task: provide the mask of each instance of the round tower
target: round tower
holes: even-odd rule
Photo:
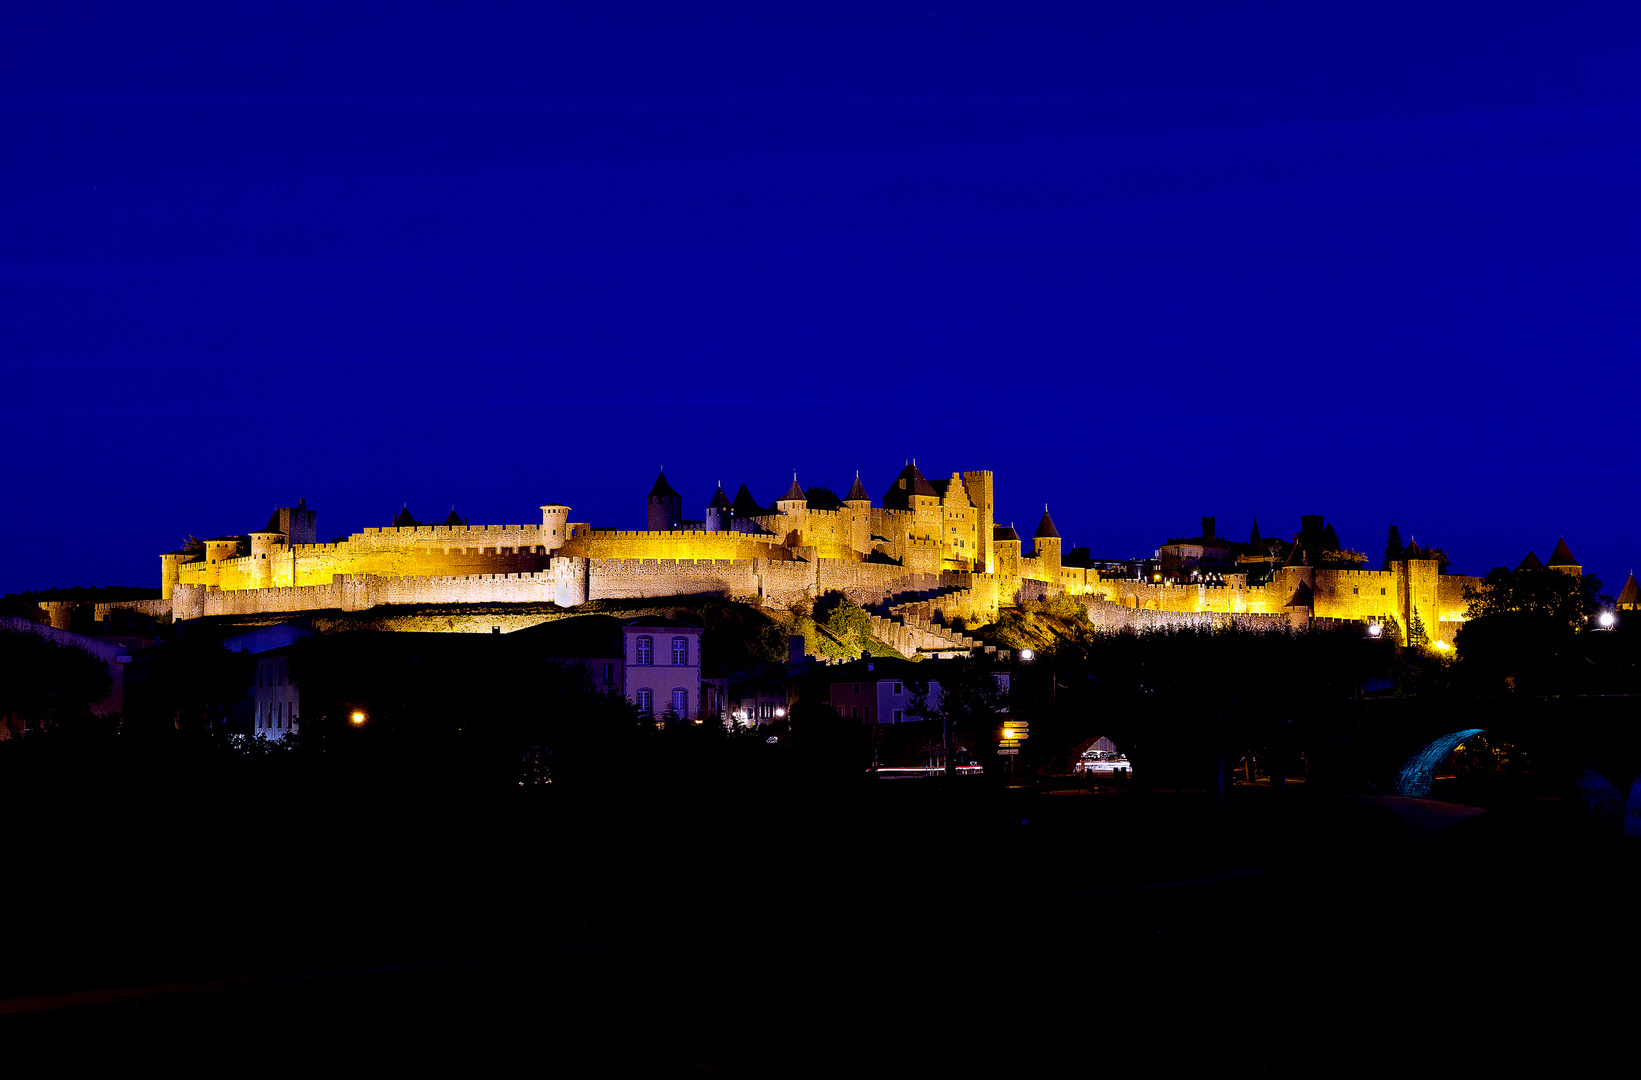
[[[542,514],[542,535],[544,545],[550,553],[563,545],[569,536],[568,517],[572,508],[564,504],[545,504],[540,507]]]
[[[662,469],[659,473],[647,497],[647,523],[646,528],[650,531],[667,531],[677,529],[682,519],[681,511],[682,496],[670,486]]]
[[[776,507],[779,513],[787,515],[794,515],[802,513],[807,510],[807,496],[798,481],[796,471],[794,471],[794,478],[787,491],[776,502]]]
[[[868,554],[871,550],[871,500],[861,481],[857,469],[854,480],[843,501],[845,512],[849,515],[850,541],[852,550],[862,554]]]
[[[732,517],[731,504],[720,482],[705,511],[704,524],[706,531],[716,532],[721,531],[725,532],[732,531]]]
[[[252,567],[247,579],[253,588],[268,588],[272,586],[275,563],[286,550],[286,536],[280,532],[261,531],[249,533],[251,552]]]
[[[220,586],[222,563],[238,557],[239,537],[217,537],[205,541],[205,555],[206,585],[211,586]]]
[[[785,543],[790,547],[801,546],[805,543],[807,506],[807,497],[797,479],[796,471],[794,471],[794,478],[788,490],[775,504],[778,513],[787,519],[779,528],[785,530]]]
[[[180,568],[189,557],[188,553],[177,551],[161,553],[162,569],[162,578],[161,583],[162,599],[168,600],[172,598],[175,586],[180,582]]]
[[[1045,512],[1034,535],[1034,552],[1039,561],[1039,570],[1050,574],[1050,580],[1058,581],[1062,564],[1062,540],[1045,504]]]

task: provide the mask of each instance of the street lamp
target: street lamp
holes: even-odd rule
[[[1024,648],[1019,651],[1019,658],[1025,662],[1029,662],[1033,660],[1035,655],[1033,650],[1029,648]]]
[[[1598,622],[1601,628],[1605,630],[1612,630],[1616,622],[1616,617],[1614,613],[1610,611],[1602,611],[1598,618]]]
[[[356,726],[362,726],[366,721],[366,714],[361,711],[354,711],[350,717],[351,723]]]
[[[1377,638],[1381,636],[1383,631],[1382,625],[1378,623],[1373,623],[1368,626],[1368,633],[1370,637]]]

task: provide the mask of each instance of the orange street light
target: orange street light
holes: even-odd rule
[[[366,721],[366,714],[361,711],[354,711],[351,715],[350,719],[352,724],[356,726],[363,725]]]

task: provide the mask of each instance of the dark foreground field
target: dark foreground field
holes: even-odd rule
[[[1218,808],[1200,794],[1013,791],[984,778],[843,785],[799,777],[703,786],[682,775],[621,789],[548,787],[488,795],[399,778],[294,777],[263,768],[226,775],[152,764],[63,774],[6,792],[7,924],[0,1024],[11,1046],[72,1063],[105,1054],[232,1067],[286,1059],[310,1067],[452,1058],[489,1073],[505,1064],[558,1075],[755,1077],[980,1071],[1011,1076],[1122,1071],[1348,1075],[1523,1063],[1547,1051],[1562,1070],[1599,1059],[1631,1014],[1638,845],[1577,823],[1555,800],[1516,798],[1420,840],[1383,804],[1240,787]]]

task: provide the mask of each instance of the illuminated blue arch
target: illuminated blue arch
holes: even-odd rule
[[[1408,758],[1398,771],[1394,781],[1392,793],[1397,796],[1422,797],[1428,795],[1436,768],[1454,749],[1466,740],[1482,733],[1484,729],[1464,729],[1435,739]]]

